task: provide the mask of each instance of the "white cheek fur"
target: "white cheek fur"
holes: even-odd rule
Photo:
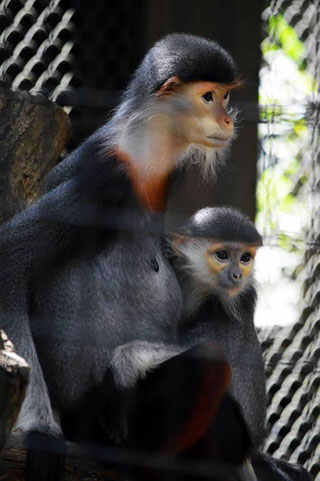
[[[206,256],[207,251],[211,245],[212,241],[204,239],[193,239],[186,242],[180,246],[180,250],[184,257],[185,263],[185,267],[189,272],[192,278],[204,289],[208,289],[216,287],[217,283],[216,275],[215,277],[209,268]]]

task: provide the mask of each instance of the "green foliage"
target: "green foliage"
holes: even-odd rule
[[[302,186],[300,161],[306,145],[308,128],[304,119],[304,110],[296,110],[297,105],[293,105],[291,110],[289,102],[297,102],[303,107],[302,101],[312,90],[313,80],[305,68],[304,60],[306,55],[305,45],[299,38],[294,28],[288,23],[281,13],[270,17],[267,25],[268,35],[261,45],[265,66],[261,71],[264,75],[259,94],[260,102],[262,103],[260,133],[262,140],[263,151],[267,154],[259,161],[264,163],[262,172],[259,178],[257,186],[257,222],[267,229],[266,234],[277,239],[278,245],[286,250],[296,250],[297,248],[290,232],[286,230],[294,218],[295,214],[303,209],[303,203],[299,195]],[[273,64],[277,66],[272,69]]]
[[[257,199],[258,213],[264,212],[267,207],[269,214],[268,222],[272,230],[277,230],[279,216],[283,213],[288,213],[294,211],[296,201],[296,197],[292,194],[294,187],[294,176],[298,171],[299,165],[295,157],[284,169],[279,167],[279,165],[270,166],[261,173],[257,188]]]
[[[262,51],[264,56],[270,51],[282,49],[284,53],[299,65],[301,65],[305,57],[305,47],[303,43],[299,38],[293,27],[289,25],[283,15],[277,14],[278,15],[271,16],[269,20],[269,24],[268,28],[269,36],[262,44]]]

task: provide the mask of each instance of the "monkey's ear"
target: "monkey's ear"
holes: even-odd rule
[[[182,244],[184,243],[186,238],[184,236],[176,234],[171,241],[171,246],[173,251],[178,254],[180,255],[182,254],[181,249]]]
[[[173,91],[177,85],[181,84],[181,79],[177,76],[173,76],[166,80],[162,86],[161,86],[156,95],[159,96]]]

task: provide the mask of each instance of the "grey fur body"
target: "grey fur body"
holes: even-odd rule
[[[33,374],[27,398],[18,421],[18,428],[28,430],[43,418],[43,426],[50,426],[59,431],[54,418],[52,409],[61,412],[80,400],[87,390],[101,382],[116,347],[134,340],[172,342],[176,341],[176,329],[182,303],[181,291],[171,267],[163,254],[161,236],[147,232],[135,233],[118,232],[114,238],[108,239],[97,253],[91,246],[80,255],[46,267],[45,275],[41,274],[39,279],[29,279],[33,286],[32,297],[29,301],[29,327],[22,338],[16,333],[16,324],[12,323],[12,312],[6,316],[2,302],[2,324],[15,344],[17,350],[33,367]],[[148,229],[148,214],[141,213],[144,228]],[[17,310],[25,308],[17,296]],[[152,266],[155,259],[158,271]],[[51,396],[49,402],[46,385]],[[14,290],[20,286],[15,285]]]
[[[161,241],[157,236],[142,234],[119,234],[113,245],[108,247],[88,262],[67,265],[60,271],[51,275],[45,285],[40,286],[35,298],[36,312],[31,324],[33,333],[52,399],[57,401],[57,407],[64,407],[80,398],[88,387],[100,383],[116,347],[133,340],[175,342],[177,321],[181,307],[181,293],[175,277],[167,261],[162,254]],[[151,259],[157,260],[160,269],[157,273],[151,266]],[[63,295],[63,310],[56,300],[62,289]],[[77,326],[71,321],[78,318]],[[74,376],[76,365],[78,374]]]

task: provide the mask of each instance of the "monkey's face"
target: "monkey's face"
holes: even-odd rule
[[[219,149],[227,146],[234,134],[234,123],[232,117],[226,112],[230,96],[230,87],[220,84],[208,82],[195,82],[185,86],[185,93],[191,100],[193,115],[190,116],[188,129],[190,137],[190,141],[211,148]]]
[[[225,244],[221,243],[214,243],[206,250],[206,257],[209,269],[213,277],[216,277],[216,288],[227,297],[235,297],[243,290],[248,283],[254,264],[257,247],[255,246],[245,245],[234,243],[229,243]]]
[[[217,83],[201,81],[178,84],[177,79],[174,88],[161,93],[159,97],[170,105],[170,129],[174,136],[178,138],[187,145],[194,144],[208,148],[217,149],[225,148],[229,143],[233,136],[234,132],[234,123],[232,117],[226,110],[229,102],[231,86]]]
[[[183,162],[192,159],[192,163],[198,162],[203,169],[205,173],[212,173],[217,159],[217,154],[229,145],[234,133],[234,122],[227,110],[230,94],[230,90],[236,86],[203,81],[189,82],[182,82],[179,77],[170,77],[155,94],[151,96],[141,109],[132,113],[124,123],[118,139],[117,151],[123,152],[132,159],[136,169],[144,176],[166,176]]]
[[[258,246],[246,245],[234,242],[230,243],[214,242],[210,239],[196,238],[183,238],[175,239],[174,248],[177,253],[184,258],[185,265],[192,277],[195,285],[208,292],[213,292],[221,296],[224,300],[234,298],[242,292],[252,281],[252,272],[254,265],[254,260]]]

